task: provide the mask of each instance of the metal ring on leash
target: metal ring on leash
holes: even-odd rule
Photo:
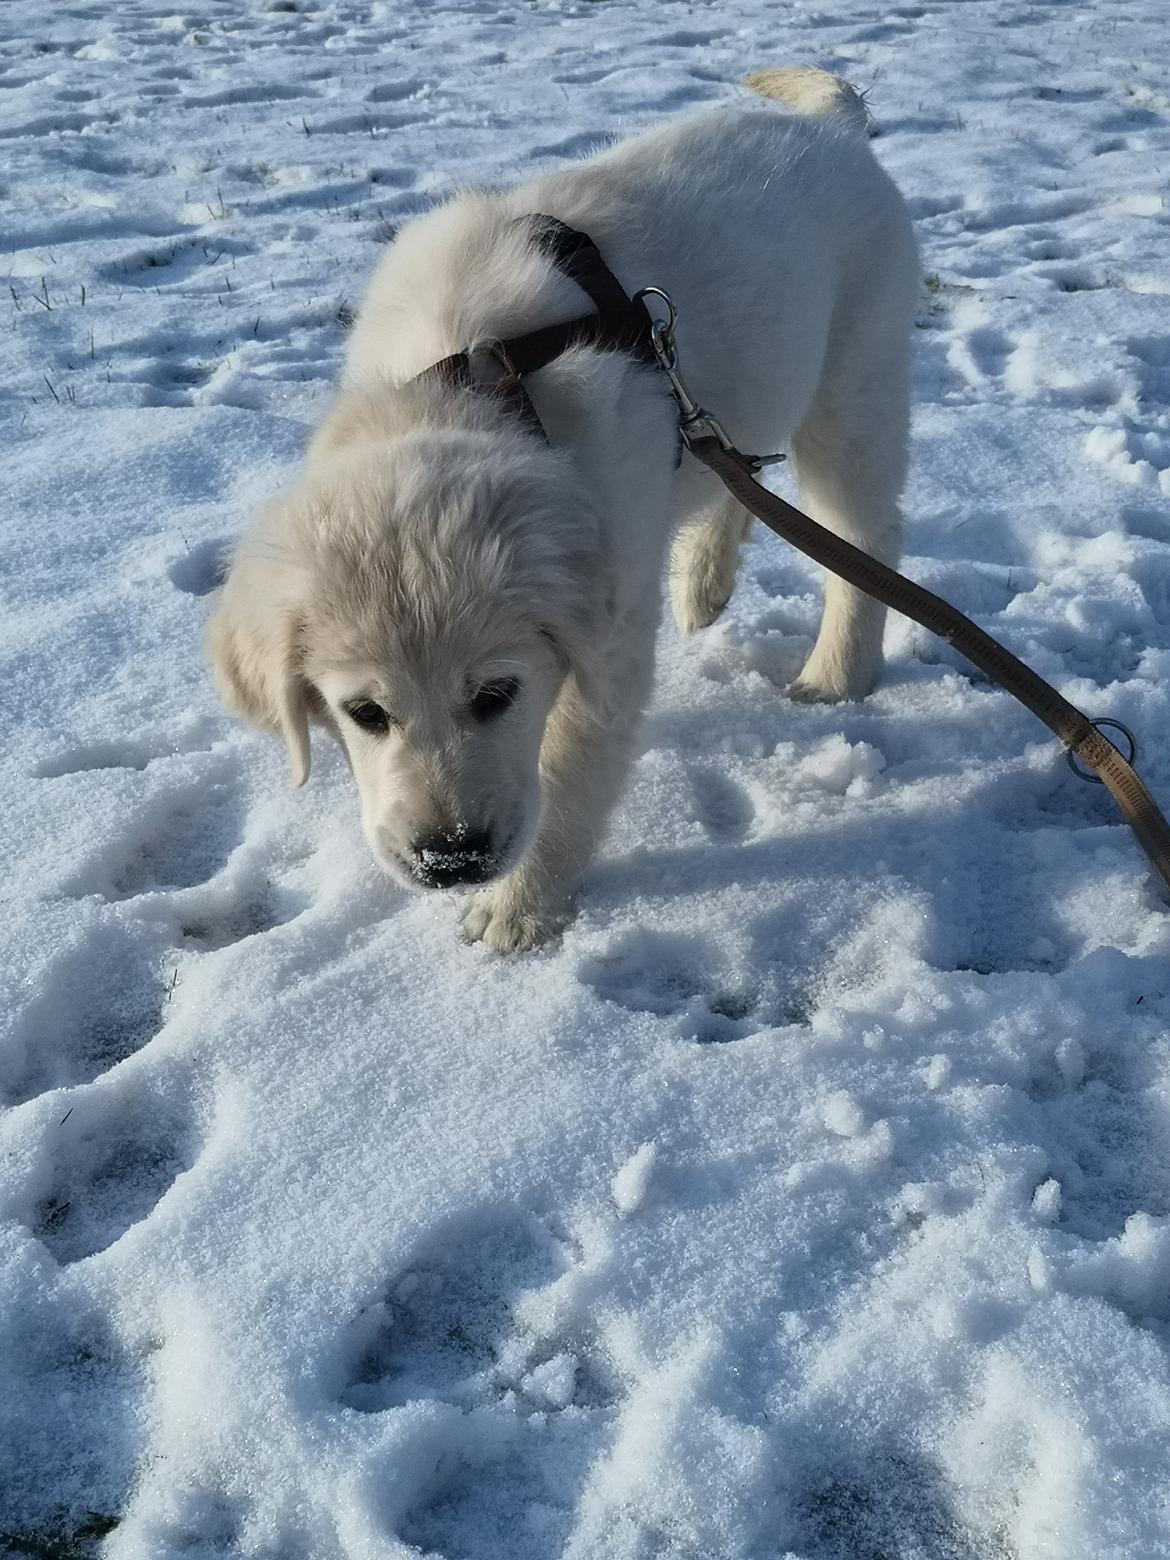
[[[666,323],[667,329],[672,330],[678,319],[678,310],[669,294],[662,289],[655,286],[645,286],[638,289],[632,296],[632,302],[636,303],[649,296],[660,298],[666,305],[669,312],[669,318]]]
[[[1105,726],[1119,731],[1128,742],[1129,750],[1125,756],[1127,763],[1133,764],[1136,755],[1137,745],[1135,736],[1129,728],[1119,721],[1111,718],[1100,718],[1089,722],[1100,733]],[[1078,765],[1074,751],[1070,748],[1066,755],[1069,766],[1078,778],[1088,783],[1101,785],[1105,782],[1097,775],[1087,772]]]

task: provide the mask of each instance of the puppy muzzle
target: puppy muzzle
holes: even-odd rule
[[[423,887],[440,889],[483,883],[497,874],[499,867],[499,855],[493,848],[489,837],[485,832],[460,831],[453,833],[437,831],[415,841],[410,854],[409,867],[412,878]]]

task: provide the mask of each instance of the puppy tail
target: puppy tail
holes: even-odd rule
[[[864,134],[870,133],[870,119],[862,96],[842,78],[817,68],[800,66],[773,69],[753,73],[746,78],[745,85],[759,96],[782,103],[797,114],[818,118],[834,118],[850,124]]]

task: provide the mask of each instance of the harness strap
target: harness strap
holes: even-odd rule
[[[651,335],[652,320],[643,302],[631,300],[604,261],[592,239],[555,218],[539,215],[519,221],[534,224],[533,235],[538,249],[587,294],[597,311],[534,330],[516,337],[484,343],[483,350],[493,358],[501,371],[498,376],[477,380],[472,370],[472,354],[465,350],[440,360],[415,377],[416,381],[435,376],[452,386],[498,396],[535,432],[545,438],[544,429],[522,382],[524,376],[540,370],[573,348],[583,346],[628,354],[652,366],[656,362]]]
[[[534,232],[537,245],[561,271],[585,291],[595,306],[596,314],[569,324],[579,326],[592,322],[591,344],[605,349],[628,352],[650,364],[656,363],[651,337],[652,320],[644,302],[632,300],[605,263],[597,246],[589,236],[552,217],[538,215]],[[545,332],[534,332],[533,337],[541,337]]]
[[[1045,723],[1076,756],[1092,769],[1113,795],[1164,887],[1170,892],[1170,827],[1131,764],[1088,718],[1017,657],[949,603],[833,533],[756,481],[752,460],[712,436],[695,438],[687,444],[692,454],[717,475],[731,494],[767,527],[833,573],[943,638]]]
[[[416,376],[414,382],[437,378],[454,387],[495,396],[540,438],[546,438],[545,432],[533,405],[521,381],[520,372],[509,356],[505,342],[492,342],[483,349],[495,362],[500,371],[496,376],[481,381],[476,379],[472,369],[472,354],[465,351],[450,356],[433,364]]]

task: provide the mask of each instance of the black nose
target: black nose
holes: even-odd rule
[[[497,863],[487,832],[459,830],[454,832],[435,831],[414,841],[411,871],[417,881],[427,887],[441,888],[480,883],[491,877]]]

